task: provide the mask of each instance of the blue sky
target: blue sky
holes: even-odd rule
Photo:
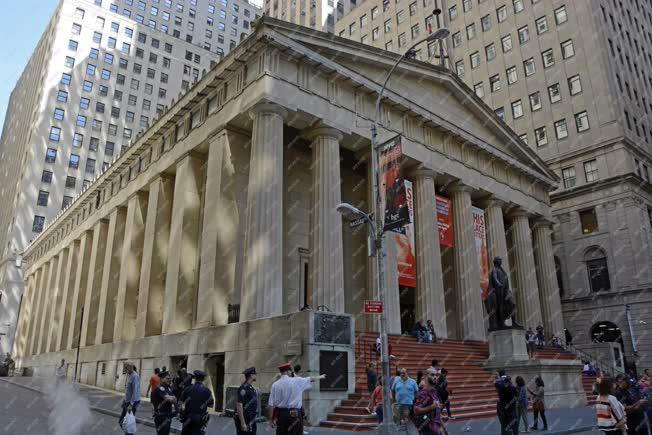
[[[60,0],[23,0],[16,2],[7,2],[0,17],[0,40],[4,41],[0,50],[1,65],[0,70],[0,129],[3,124],[10,95],[25,66],[57,5]]]

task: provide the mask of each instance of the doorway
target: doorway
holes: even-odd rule
[[[215,400],[215,405],[214,410],[221,413],[224,409],[225,369],[225,358],[224,354],[218,354],[216,355],[211,355],[206,361],[206,368],[210,381],[210,385],[212,389]]]
[[[401,330],[403,334],[411,334],[416,320],[416,288],[401,286],[399,287],[401,318]]]

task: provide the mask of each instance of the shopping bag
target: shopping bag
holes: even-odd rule
[[[130,410],[125,416],[122,423],[122,427],[123,431],[127,434],[135,434],[136,432],[136,419],[134,415]]]

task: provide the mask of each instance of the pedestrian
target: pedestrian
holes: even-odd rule
[[[140,401],[140,377],[135,368],[135,364],[128,362],[123,365],[126,372],[125,394],[122,406],[122,411],[119,420],[120,427],[122,426],[122,422],[126,414],[130,411],[135,417]]]
[[[423,376],[423,371],[419,370],[417,371],[416,382],[420,390],[422,388]]]
[[[536,329],[537,333],[536,335],[537,345],[539,349],[543,349],[545,344],[545,340],[544,329],[542,325],[538,325]]]
[[[208,409],[214,406],[214,400],[211,392],[203,383],[207,374],[199,370],[195,370],[192,376],[195,380],[194,384],[187,386],[181,394],[180,401],[182,405],[183,412],[181,414],[181,418],[183,427],[181,435],[203,435],[206,426],[209,420],[209,416]]]
[[[375,350],[380,356],[381,350],[381,346],[382,346],[381,342],[381,338],[379,335],[376,339],[375,344]]]
[[[584,364],[582,374],[585,376],[596,376],[596,371],[594,367],[592,366],[591,362],[587,360]]]
[[[450,407],[450,402],[449,398],[451,393],[448,388],[447,369],[443,368],[439,371],[439,376],[437,377],[436,390],[442,408],[446,410],[448,419],[454,420],[456,418],[451,414]]]
[[[427,320],[426,325],[426,329],[428,332],[429,338],[429,342],[433,343],[437,343],[437,339],[433,324],[431,320]]]
[[[372,362],[368,364],[367,369],[367,389],[370,395],[371,396],[375,390],[378,376],[377,377],[377,372],[375,368],[375,363]]]
[[[186,371],[188,370],[184,367],[177,370],[177,376],[175,380],[175,392],[178,398],[182,394],[185,389],[192,384],[193,376]]]
[[[428,435],[442,435],[443,429],[441,418],[441,404],[436,391],[437,374],[432,371],[428,371],[425,378],[424,387],[418,393],[414,407],[414,422],[419,434]]]
[[[524,423],[524,428],[523,432],[527,433],[529,428],[528,417],[528,400],[526,386],[525,382],[523,377],[517,376],[515,379],[516,387],[518,395],[517,410],[517,427],[519,426],[521,419]]]
[[[7,371],[7,376],[13,376],[15,369],[15,362],[12,358],[10,353],[8,352],[7,351],[6,356],[4,361],[4,365]]]
[[[67,378],[67,371],[65,359],[62,359],[59,366],[56,369],[56,377],[57,385],[61,383],[65,383]]]
[[[416,338],[418,343],[426,343],[428,342],[426,329],[419,320],[414,324],[413,334]]]
[[[518,398],[518,394],[509,376],[507,376],[504,369],[500,369],[494,385],[496,389],[498,397],[497,406],[497,413],[501,429],[501,435],[518,435],[518,424],[516,408]]]
[[[150,378],[148,383],[148,387],[146,391],[146,396],[144,397],[150,397],[151,400],[150,391],[152,394],[156,390],[157,390],[161,382],[160,372],[160,368],[154,368],[154,373]]]
[[[325,378],[323,374],[316,377],[290,377],[291,366],[288,362],[278,367],[281,377],[275,382],[272,385],[268,401],[269,417],[271,421],[271,425],[276,428],[276,435],[302,435],[303,431],[303,414],[302,410],[303,402],[303,392],[311,387],[312,383]]]
[[[164,377],[160,378],[160,385],[153,389],[151,395],[151,402],[154,409],[153,416],[157,435],[169,435],[172,420],[176,413],[178,401],[171,388],[171,381],[168,373]]]
[[[165,377],[169,375],[169,373],[166,366],[162,366],[159,376],[160,378]],[[169,380],[172,381],[172,380],[173,379]]]
[[[436,374],[439,374],[440,372],[441,371],[437,368],[439,364],[437,359],[432,359],[430,369],[433,369]]]
[[[419,390],[415,380],[409,377],[406,368],[401,368],[399,372],[399,377],[395,379],[392,389],[395,401],[398,406],[397,413],[397,425],[406,426],[408,420],[412,415],[412,410],[417,394]]]
[[[614,388],[614,384],[612,379],[608,377],[602,377],[598,388],[598,395],[595,406],[597,419],[597,426],[600,431],[608,435],[622,435],[626,430],[626,416],[624,407],[613,394]]]
[[[371,414],[375,413],[379,424],[383,423],[383,398],[382,379],[378,379],[376,387],[371,395],[369,403],[366,409]]]
[[[543,430],[546,431],[548,430],[548,426],[547,421],[545,414],[545,405],[544,396],[545,394],[544,383],[541,377],[537,376],[535,379],[535,389],[533,390],[528,389],[528,391],[532,397],[532,407],[534,416],[533,425],[530,429],[533,430],[538,430],[538,416],[541,415],[541,419],[544,425]]]
[[[291,377],[295,377],[300,376],[301,370],[301,365],[297,364],[292,369]],[[306,414],[303,405],[301,409],[304,421],[304,426],[307,421],[307,416]],[[309,432],[308,432],[304,430],[302,435],[309,435]]]
[[[238,394],[236,408],[237,411],[234,420],[237,435],[255,435],[257,430],[256,421],[258,410],[258,392],[253,386],[257,375],[255,367],[251,367],[243,371],[245,380],[238,389]]]
[[[619,375],[616,379],[617,389],[615,395],[624,408],[626,414],[627,432],[628,435],[647,435],[649,434],[646,422],[645,411],[648,406],[648,401],[640,393],[637,387],[627,375]]]
[[[535,344],[536,340],[534,332],[533,332],[531,327],[529,327],[525,334],[526,343],[528,355],[530,359],[534,359]]]

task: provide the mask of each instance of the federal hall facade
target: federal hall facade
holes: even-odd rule
[[[301,364],[308,373],[319,373],[325,352],[340,352],[346,356],[349,390],[354,384],[354,333],[377,327],[363,312],[363,300],[375,299],[373,258],[368,257],[366,228],[351,228],[334,209],[342,201],[369,211],[372,197],[368,156],[375,98],[396,54],[270,18],[263,18],[251,35],[155,121],[25,251],[26,288],[15,345],[18,364],[38,376],[50,375],[62,357],[72,364],[79,345],[79,378],[86,383],[120,390],[123,361],[135,361],[146,380],[153,367],[174,367],[184,361],[189,369],[207,369],[215,385],[238,385],[243,367],[257,366],[260,389],[268,391],[277,363],[288,360]],[[487,340],[471,206],[484,209],[488,258],[503,256],[517,301],[519,321],[528,325],[543,324],[550,334],[564,335],[551,238],[549,192],[556,188],[558,178],[466,85],[447,69],[408,59],[396,72],[383,98],[379,135],[381,143],[401,134],[406,178],[413,182],[417,283],[408,299],[398,285],[395,246],[388,242],[386,289],[390,333],[399,335],[405,311],[414,309],[417,320],[433,320],[438,337]],[[439,247],[435,194],[451,198],[454,248]],[[315,387],[306,398],[312,421],[321,419],[341,393]]]

